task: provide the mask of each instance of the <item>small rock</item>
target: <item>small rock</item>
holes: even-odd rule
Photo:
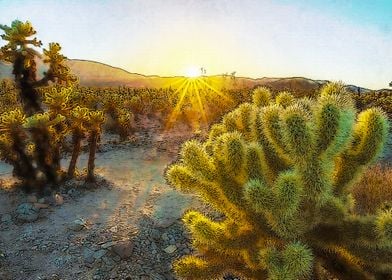
[[[107,242],[101,245],[101,246],[103,249],[107,249],[107,248],[111,247],[116,244],[115,242],[111,241],[109,242]]]
[[[122,259],[125,259],[131,256],[133,249],[134,246],[132,241],[128,240],[130,241],[123,241],[119,242],[111,247],[111,250],[116,254]]]
[[[7,258],[6,257],[6,256],[0,249],[0,260],[3,259]]]
[[[178,248],[174,245],[170,245],[164,249],[165,252],[169,254],[170,254],[174,253],[177,249]]]
[[[39,213],[39,209],[38,209],[31,203],[23,203],[19,205],[16,210],[18,220],[24,222],[32,222],[38,219]]]
[[[94,256],[95,259],[101,259],[107,252],[106,250],[102,249],[97,251],[96,251],[93,256]]]
[[[118,273],[116,271],[112,271],[109,276],[111,279],[118,279]]]
[[[55,197],[55,204],[58,205],[58,206],[63,204],[64,203],[64,199],[63,198],[60,194],[55,194],[54,199]]]
[[[160,236],[160,231],[156,229],[152,229],[151,233],[150,234],[151,237],[155,240],[159,240]]]
[[[118,229],[118,227],[116,226],[114,226],[109,229],[112,233],[117,233]]]
[[[90,250],[89,248],[85,248],[83,251],[83,255],[84,261],[86,264],[92,264],[95,260],[94,255],[94,251]]]
[[[78,218],[80,219],[77,219],[70,223],[68,226],[69,229],[75,231],[80,231],[86,227],[86,223],[84,219]]]
[[[168,241],[169,239],[168,234],[167,233],[163,233],[161,236],[161,237],[164,241]]]
[[[111,258],[116,262],[120,262],[121,261],[121,257],[117,255],[115,255]]]

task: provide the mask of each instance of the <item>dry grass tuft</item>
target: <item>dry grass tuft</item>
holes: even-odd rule
[[[379,164],[368,169],[365,173],[361,181],[356,184],[352,189],[352,193],[356,201],[355,209],[357,213],[362,214],[373,214],[381,207],[387,203],[392,205],[392,166],[383,166]]]

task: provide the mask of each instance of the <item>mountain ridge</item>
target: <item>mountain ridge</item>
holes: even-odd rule
[[[107,87],[120,86],[126,86],[138,88],[168,87],[174,84],[179,79],[185,79],[185,76],[169,76],[147,75],[131,72],[119,67],[114,66],[101,62],[82,59],[68,59],[67,63],[71,70],[80,80],[80,85],[85,86]],[[304,77],[263,77],[259,78],[243,77],[240,76],[233,79],[231,76],[219,75],[212,75],[210,76],[203,76],[211,79],[227,88],[264,86],[268,86],[275,90],[290,90],[307,92],[317,90],[329,80],[315,80]],[[5,78],[12,78],[12,65],[0,62],[0,79]],[[366,88],[353,85],[346,85],[352,90],[361,92],[368,92],[372,90]],[[39,74],[45,71],[45,67],[40,61],[38,64]],[[384,88],[376,91],[385,90],[391,90]]]

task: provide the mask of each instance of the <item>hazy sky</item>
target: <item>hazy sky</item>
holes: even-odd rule
[[[45,44],[54,41],[61,43],[64,54],[70,58],[88,59],[98,61],[139,73],[165,75],[183,75],[188,67],[205,67],[208,75],[237,71],[237,76],[272,77],[302,76],[317,79],[341,80],[347,83],[373,88],[387,87],[392,78],[392,0],[340,0],[333,1],[319,0],[156,0],[122,1],[118,0],[86,1],[80,0],[54,1],[0,0],[0,23],[9,25],[13,19],[30,20],[38,32],[38,36]]]

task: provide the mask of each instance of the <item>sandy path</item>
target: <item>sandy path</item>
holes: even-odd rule
[[[187,238],[178,219],[186,208],[196,203],[195,198],[177,193],[165,184],[163,176],[164,169],[174,158],[173,153],[162,152],[158,144],[149,148],[132,145],[97,154],[96,163],[96,173],[104,177],[113,184],[110,188],[101,188],[78,193],[78,186],[74,187],[75,192],[65,196],[65,201],[63,205],[40,210],[40,218],[33,223],[15,224],[15,218],[9,223],[0,225],[0,250],[4,255],[0,260],[0,279],[173,279],[170,265],[172,260],[190,251],[187,242]],[[9,214],[14,216],[12,212],[26,197],[18,192],[2,192],[0,194],[0,217]],[[132,256],[123,261],[104,244],[115,243],[122,240],[132,240]],[[84,219],[87,227],[80,231],[69,230],[70,225],[77,219]],[[6,173],[10,171],[6,165],[0,164],[0,173]],[[86,166],[86,155],[82,155],[79,166]],[[78,185],[82,182],[72,182]],[[159,136],[161,140],[166,137]]]

